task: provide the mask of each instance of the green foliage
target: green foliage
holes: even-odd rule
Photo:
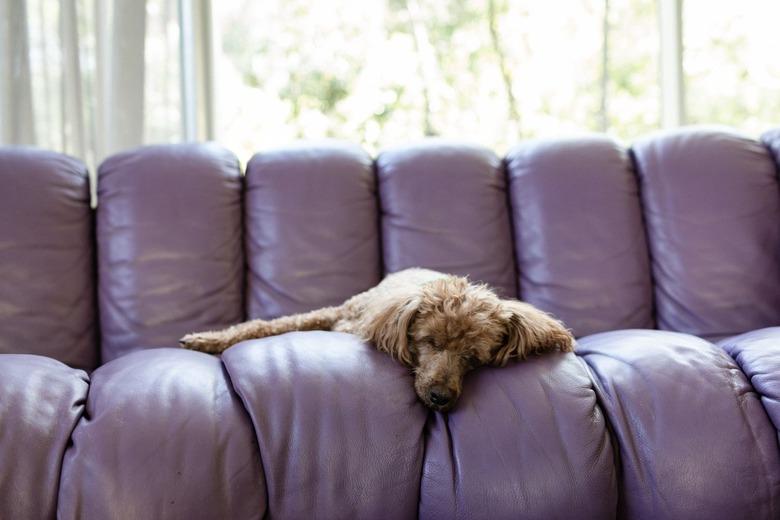
[[[290,82],[279,91],[280,98],[290,101],[296,109],[294,115],[299,115],[301,106],[307,106],[319,110],[325,114],[331,114],[337,106],[338,102],[347,97],[349,93],[347,80],[336,77],[327,72],[319,70],[300,72],[293,72],[290,77]]]
[[[602,113],[601,53],[604,3],[591,0],[355,0],[265,0],[261,2],[220,2],[223,65],[240,81],[240,88],[222,94],[227,113],[222,117],[227,134],[254,136],[263,143],[330,135],[363,144],[370,150],[421,137],[432,130],[443,135],[476,141],[501,152],[521,138],[597,130],[605,119],[610,133],[628,140],[659,126],[660,104],[656,0],[610,0],[610,26],[606,92],[606,113]],[[740,125],[742,120],[755,120],[758,111],[780,120],[780,100],[755,87],[756,71],[743,63],[751,48],[748,30],[726,26],[691,44],[686,56],[686,76],[691,120]],[[719,77],[726,75],[735,92],[724,93]],[[689,24],[698,24],[703,14],[685,15]],[[715,0],[726,15],[731,8],[727,0]],[[704,0],[688,0],[700,10],[707,10]],[[701,67],[702,60],[712,64],[709,68]]]

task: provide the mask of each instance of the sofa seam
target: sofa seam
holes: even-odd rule
[[[744,377],[745,381],[749,386],[751,392],[755,395],[768,424],[776,433],[774,437],[776,447],[780,452],[780,432],[771,419],[762,401],[763,394],[758,391],[753,384],[752,377],[748,375],[742,362],[735,356],[718,345],[708,341],[713,348],[718,350],[734,362],[735,366]],[[759,454],[759,462],[764,471],[765,478],[761,480],[766,483],[766,489],[769,500],[770,509],[771,517],[775,518],[778,511],[777,504],[769,481],[770,469],[760,451],[757,450]],[[743,405],[743,401],[740,397],[734,390],[733,385],[728,385],[732,390],[732,395],[734,398],[756,448],[760,446],[753,423],[749,420],[747,411]],[[724,372],[729,371],[724,366]]]
[[[241,404],[241,408],[246,418],[254,436],[260,469],[263,473],[263,485],[265,493],[265,511],[261,518],[265,519],[270,517],[270,495],[268,487],[268,480],[265,462],[260,445],[259,433],[253,416],[249,411],[249,405],[242,392],[240,392],[234,383],[229,369],[221,355],[219,359],[222,370],[224,376],[230,392],[236,397]]]
[[[596,401],[596,406],[600,411],[604,419],[606,432],[613,455],[613,460],[615,480],[616,496],[615,510],[616,517],[620,516],[624,501],[623,497],[624,493],[623,479],[624,475],[621,444],[616,430],[611,422],[610,415],[607,411],[608,407],[605,406],[606,400],[604,397],[606,393],[601,385],[601,382],[586,359],[586,355],[578,354],[575,350],[575,355],[585,370],[591,383],[591,387],[594,393]]]
[[[651,234],[647,216],[647,207],[645,201],[644,177],[643,177],[639,159],[636,152],[635,145],[633,144],[626,148],[629,168],[629,173],[635,184],[637,192],[637,202],[639,211],[640,223],[647,260],[648,279],[650,283],[650,289],[649,293],[650,303],[650,313],[651,325],[656,329],[660,329],[660,324],[657,303],[658,298],[657,295],[658,287],[655,270],[656,253],[654,243],[654,238]]]
[[[86,390],[84,394],[82,410],[74,421],[69,433],[63,449],[59,458],[59,468],[56,489],[55,512],[56,518],[60,518],[60,496],[62,489],[62,484],[64,479],[65,459],[68,452],[75,444],[73,439],[75,431],[83,421],[90,421],[91,419],[87,408],[92,386],[92,380],[90,374],[84,372],[82,380],[86,383]],[[78,406],[80,399],[76,403]]]

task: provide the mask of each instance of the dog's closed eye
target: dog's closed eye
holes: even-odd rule
[[[421,346],[427,348],[434,351],[441,351],[445,348],[432,337],[425,337],[416,342]]]
[[[479,358],[473,355],[470,355],[465,358],[465,363],[467,368],[469,369],[473,369],[478,367],[482,365],[483,364],[479,359]]]

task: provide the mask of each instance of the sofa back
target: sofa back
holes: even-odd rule
[[[177,346],[176,340],[186,331],[238,322],[243,318],[242,183],[238,162],[233,154],[217,146],[184,144],[173,146],[151,146],[118,154],[104,161],[98,170],[97,243],[99,304],[102,356],[104,362],[131,351],[162,346]]]
[[[248,318],[267,318],[335,304],[376,284],[386,273],[417,265],[463,275],[493,285],[503,296],[522,298],[560,317],[579,336],[621,328],[657,328],[686,332],[713,339],[780,323],[780,199],[776,163],[780,153],[780,130],[764,134],[760,143],[722,129],[695,128],[649,136],[628,149],[603,136],[524,142],[500,158],[487,149],[437,139],[381,152],[374,160],[358,147],[336,142],[310,143],[258,154],[248,163],[244,177],[233,154],[214,145],[173,145],[146,147],[108,158],[99,169],[95,244],[90,240],[91,218],[87,200],[51,187],[65,172],[23,181],[7,164],[14,151],[0,151],[0,177],[4,190],[32,182],[23,196],[25,211],[35,212],[35,204],[68,207],[65,217],[52,213],[48,219],[16,218],[0,205],[1,240],[23,234],[58,237],[86,259],[97,258],[97,303],[81,299],[80,330],[89,322],[94,336],[98,313],[103,362],[137,349],[173,346],[185,332],[220,327]],[[45,314],[46,319],[64,323],[62,316],[23,292],[28,276],[0,295],[0,351],[39,351],[65,360],[61,352],[42,343],[28,327],[3,327],[15,318],[4,307]],[[0,251],[2,273],[24,264],[48,276],[56,266],[69,268],[74,286],[95,288],[91,260],[67,264],[46,255],[40,264]],[[64,217],[80,223],[76,229],[56,233]],[[86,339],[72,344],[86,349]]]
[[[97,327],[94,266],[94,231],[87,170],[78,160],[55,153],[19,147],[11,148],[0,147],[0,353],[25,353],[51,356],[75,367],[92,369],[98,361]]]

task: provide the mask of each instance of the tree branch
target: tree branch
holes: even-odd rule
[[[505,93],[507,98],[510,120],[516,122],[518,134],[520,134],[520,114],[517,101],[513,93],[513,79],[508,65],[506,56],[500,42],[500,36],[498,28],[495,0],[488,0],[488,22],[493,50],[498,60],[500,71],[502,76]]]

